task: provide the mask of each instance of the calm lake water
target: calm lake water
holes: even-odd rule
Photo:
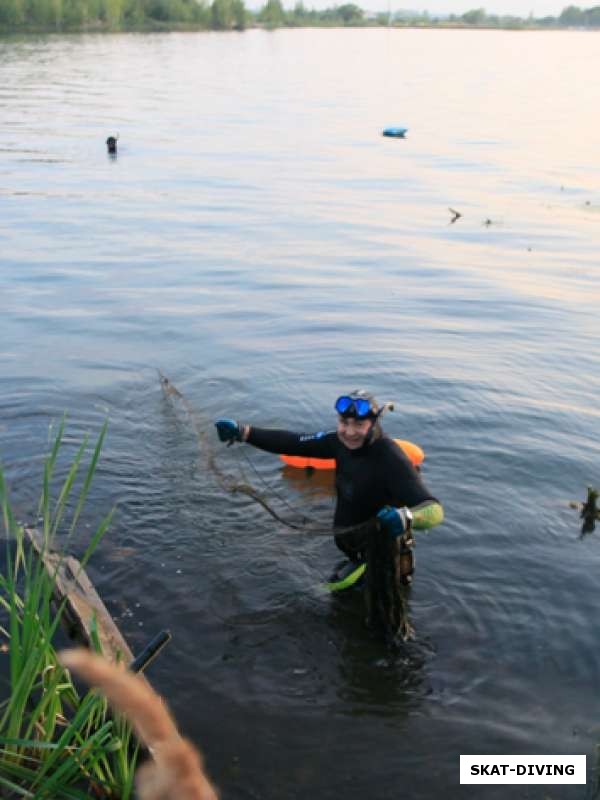
[[[0,40],[0,454],[19,513],[34,519],[43,459],[63,413],[69,413],[61,474],[85,432],[96,436],[107,416],[111,424],[85,522],[92,527],[116,503],[115,523],[88,570],[134,651],[165,627],[174,639],[147,671],[151,681],[168,699],[186,733],[202,748],[211,774],[227,799],[345,798],[592,798],[600,730],[600,530],[582,537],[577,513],[567,505],[600,481],[599,338],[600,142],[598,33],[476,32],[383,29],[77,36]],[[411,613],[419,638],[395,659],[363,628],[360,597],[334,600],[319,588],[339,555],[329,538],[292,535],[247,498],[223,493],[197,443],[189,417],[162,395],[157,368],[183,392],[218,453],[221,467],[239,481],[241,472],[286,515],[289,504],[324,522],[332,517],[333,499],[328,479],[283,470],[277,458],[246,448],[219,448],[210,422],[218,416],[307,431],[331,427],[336,395],[362,385],[397,406],[384,422],[388,433],[417,442],[426,452],[425,479],[446,508],[444,525],[419,537]],[[587,754],[588,786],[459,787],[459,754]],[[386,125],[409,127],[405,141],[381,137]],[[119,133],[118,158],[107,157],[105,138]],[[452,225],[450,207],[463,215]]]

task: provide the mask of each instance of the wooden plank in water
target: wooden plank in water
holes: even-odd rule
[[[133,661],[133,654],[88,577],[80,562],[72,556],[59,554],[48,550],[44,545],[43,535],[36,529],[25,527],[25,533],[42,560],[48,573],[55,578],[55,598],[59,603],[66,597],[67,601],[63,615],[63,620],[67,627],[70,635],[80,639],[90,647],[92,640],[92,629],[94,614],[96,621],[96,628],[103,654],[109,661],[122,663],[127,666]]]

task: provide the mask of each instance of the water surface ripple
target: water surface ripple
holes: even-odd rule
[[[235,34],[74,35],[0,40],[0,239],[0,455],[20,515],[34,517],[43,461],[64,412],[68,414],[65,450],[57,469],[63,477],[82,435],[111,425],[77,550],[105,512],[116,506],[115,524],[89,567],[93,580],[135,651],[164,627],[174,638],[148,672],[204,755],[225,798],[472,798],[472,790],[457,784],[460,753],[586,753],[590,778],[600,734],[598,629],[600,549],[597,532],[584,536],[568,500],[584,498],[586,484],[599,484],[598,262],[600,207],[597,103],[592,95],[600,57],[593,34],[395,30],[292,30]],[[319,588],[338,555],[329,539],[289,535],[245,496],[224,496],[186,417],[161,395],[156,369],[163,369],[185,394],[204,430],[217,415],[303,430],[329,428],[336,394],[363,385],[398,405],[385,421],[389,433],[418,442],[426,450],[425,478],[446,506],[446,524],[418,538],[418,570],[410,601],[418,641],[393,658],[364,629],[361,597],[331,598]],[[238,479],[241,469],[287,515],[289,504],[318,520],[331,518],[331,479],[283,470],[278,459],[252,451],[249,463],[234,449],[219,451],[220,466]],[[584,798],[584,786],[531,786],[517,796],[538,800]],[[386,124],[409,127],[405,141],[379,136]],[[478,787],[477,798],[505,798],[507,787]],[[104,142],[118,133],[118,158],[108,158]],[[453,225],[450,207],[463,214]]]

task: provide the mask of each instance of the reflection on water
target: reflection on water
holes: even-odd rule
[[[0,41],[2,128],[0,132],[0,456],[22,515],[35,513],[50,428],[68,411],[68,438],[57,471],[63,477],[83,435],[109,421],[109,434],[76,550],[114,504],[115,523],[89,571],[136,653],[161,629],[170,629],[174,638],[148,670],[152,681],[168,698],[187,733],[203,747],[211,774],[228,798],[375,798],[463,796],[457,780],[460,753],[593,753],[599,734],[594,698],[600,666],[596,641],[598,531],[581,537],[581,522],[568,503],[599,482],[598,339],[598,106],[590,95],[600,62],[591,34],[401,30],[293,30],[228,34],[87,35]],[[418,640],[393,658],[365,628],[361,595],[334,598],[321,587],[340,555],[330,539],[287,532],[245,496],[224,495],[188,420],[175,414],[159,389],[158,368],[185,394],[208,437],[215,417],[305,431],[331,429],[335,396],[359,384],[397,405],[383,425],[390,435],[416,442],[427,452],[424,477],[446,508],[444,527],[418,537],[416,577],[409,602]],[[277,506],[325,522],[333,515],[332,475],[285,468],[274,455],[220,449],[219,464],[232,476],[249,480]],[[581,798],[580,786],[531,786],[528,798]],[[387,125],[408,126],[407,139],[394,141],[379,135]],[[119,131],[118,159],[107,157],[106,137]],[[478,787],[478,798],[506,797],[503,787]],[[450,207],[462,215],[451,225]]]

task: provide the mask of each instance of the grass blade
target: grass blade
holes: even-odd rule
[[[69,532],[69,538],[74,531],[78,520],[85,503],[96,469],[97,464],[107,431],[108,421],[105,421],[100,433],[86,476],[84,483],[73,518]]]

